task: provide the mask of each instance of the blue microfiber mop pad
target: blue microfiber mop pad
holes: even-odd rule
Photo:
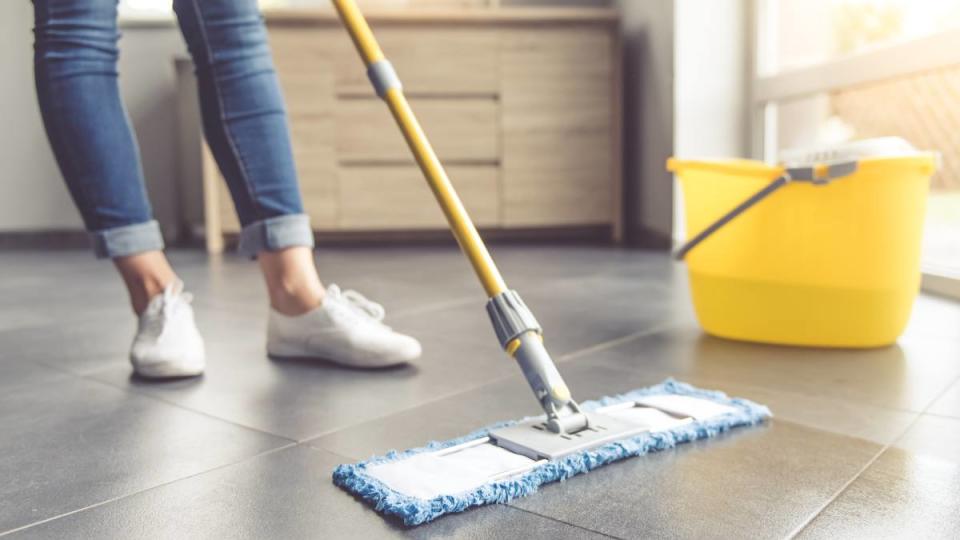
[[[454,495],[442,495],[428,501],[397,492],[366,472],[368,467],[408,458],[419,453],[435,451],[487,436],[491,430],[514,424],[524,420],[504,422],[478,430],[466,436],[444,442],[431,442],[427,446],[400,452],[392,451],[383,456],[355,464],[338,466],[333,473],[334,483],[364,500],[382,514],[399,518],[408,527],[428,522],[445,514],[460,512],[474,506],[505,502],[534,493],[541,485],[566,479],[622,459],[668,449],[685,442],[712,437],[735,427],[757,425],[772,415],[768,408],[745,399],[729,398],[722,392],[699,389],[684,383],[669,379],[661,384],[619,395],[582,403],[581,408],[587,411],[627,401],[635,401],[646,396],[665,394],[682,395],[705,399],[731,407],[736,410],[715,417],[678,426],[662,431],[648,432],[546,463],[524,474],[486,484],[475,489]]]

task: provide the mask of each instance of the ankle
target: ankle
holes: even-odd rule
[[[126,286],[133,311],[138,315],[142,314],[146,309],[151,299],[162,292],[171,283],[178,279],[175,273],[162,253],[158,251],[118,258],[113,261]]]
[[[284,315],[291,316],[301,315],[319,307],[322,303],[325,292],[319,282],[312,283],[295,280],[282,280],[278,283],[268,285],[268,292],[272,309]]]
[[[278,251],[263,251],[257,257],[267,286],[271,307],[279,313],[290,316],[300,315],[316,308],[323,302],[324,290],[318,275],[311,250],[303,246],[286,248]]]

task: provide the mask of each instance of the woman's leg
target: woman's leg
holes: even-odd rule
[[[415,339],[395,332],[382,323],[384,308],[353,291],[341,292],[335,285],[323,291],[312,255],[313,235],[300,198],[284,107],[267,40],[266,31],[255,0],[174,0],[174,7],[195,64],[206,138],[230,189],[242,226],[240,249],[246,255],[258,257],[268,288],[272,308],[268,321],[267,350],[271,356],[318,357],[356,367],[382,367],[411,361],[420,356],[420,345]]]
[[[129,356],[138,375],[161,378],[199,375],[204,370],[204,344],[194,322],[189,295],[182,293],[182,286],[163,254],[163,239],[147,200],[137,145],[120,96],[117,78],[117,0],[35,0],[35,72],[37,93],[44,124],[59,167],[91,237],[97,257],[112,258],[126,285],[134,311],[139,315],[138,329]]]
[[[116,0],[35,0],[35,81],[40,108],[50,143],[71,195],[91,236],[97,257],[113,259],[127,285],[134,311],[139,314],[146,308],[148,301],[176,278],[162,253],[163,241],[146,196],[138,149],[120,95],[117,79],[118,38]]]
[[[313,237],[308,218],[303,212],[282,96],[274,69],[265,29],[255,0],[174,0],[174,8],[195,64],[205,137],[226,180],[242,226],[240,251],[246,255],[259,258],[273,309],[287,315],[297,315],[315,308],[321,303],[323,291],[312,256]]]

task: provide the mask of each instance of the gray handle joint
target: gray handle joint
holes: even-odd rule
[[[370,65],[367,70],[368,77],[377,94],[380,98],[384,98],[390,89],[397,89],[402,90],[402,84],[396,71],[388,60],[384,59],[376,62]]]
[[[502,347],[506,348],[509,343],[524,333],[532,331],[540,333],[542,329],[534,316],[516,291],[508,290],[490,299],[486,306],[489,317]]]
[[[847,161],[834,163],[827,166],[826,173],[822,175],[818,174],[816,168],[809,166],[788,168],[783,175],[790,181],[796,181],[807,182],[817,185],[825,185],[830,183],[834,180],[851,175],[857,171],[858,167],[858,161]]]

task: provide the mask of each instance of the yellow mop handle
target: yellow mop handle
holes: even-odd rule
[[[378,91],[387,104],[436,198],[439,203],[462,250],[468,258],[489,297],[493,298],[507,290],[505,283],[448,177],[442,165],[417,120],[397,80],[395,84],[382,86]],[[388,75],[395,75],[362,14],[353,0],[332,0],[361,57],[369,70],[385,67]]]

